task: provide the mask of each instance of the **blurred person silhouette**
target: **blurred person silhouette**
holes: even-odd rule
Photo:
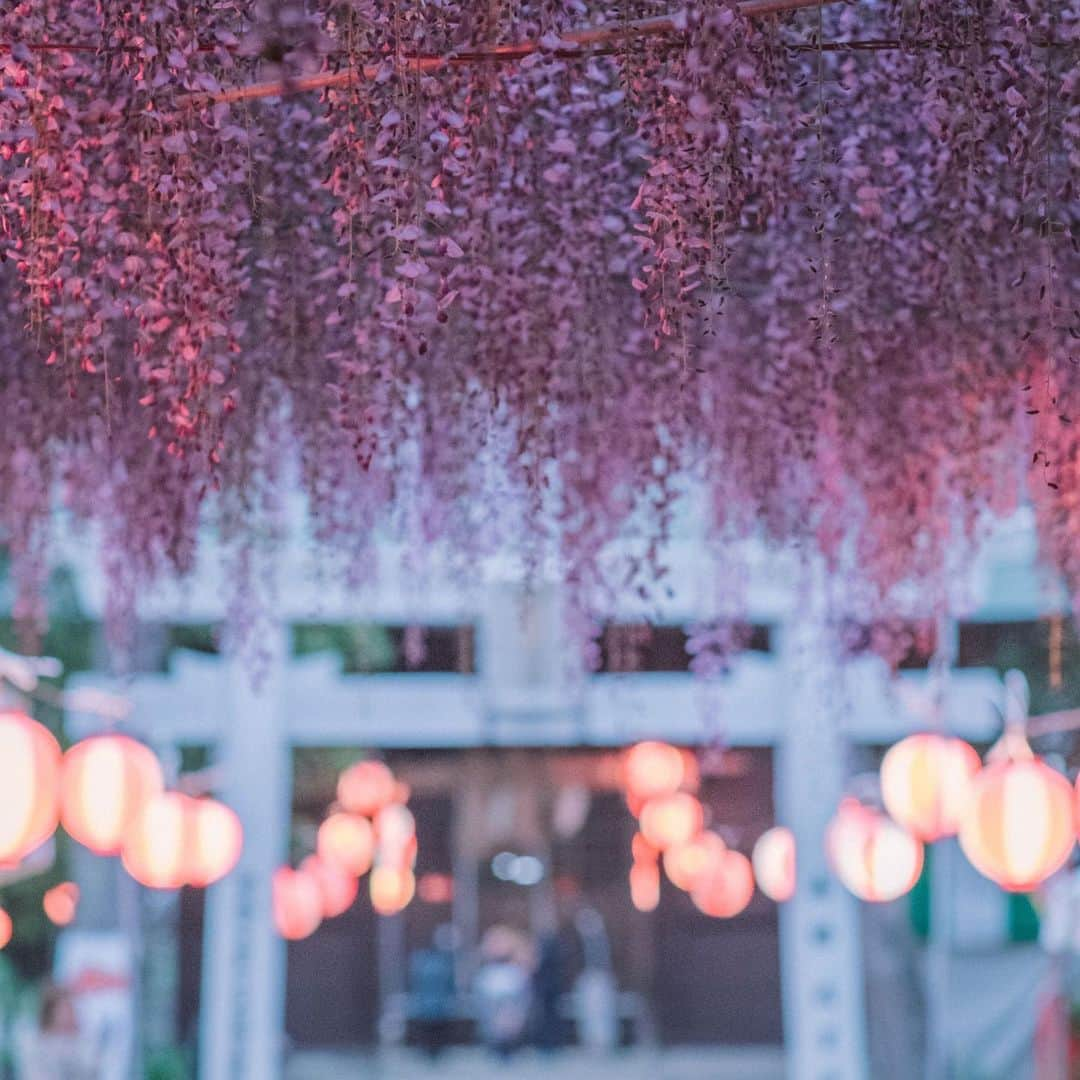
[[[20,1080],[95,1080],[99,1076],[98,1059],[93,1042],[80,1027],[72,995],[69,990],[59,984],[45,986],[41,996],[37,1026],[23,1039],[19,1058],[20,1066],[17,1074]]]
[[[564,968],[563,947],[557,932],[552,931],[543,935],[539,943],[536,966],[532,979],[532,987],[534,1002],[535,1041],[538,1048],[548,1051],[554,1050],[562,1044],[562,1019],[559,1013],[559,1005],[564,989]]]
[[[449,1043],[454,1020],[456,992],[454,966],[454,929],[449,923],[435,928],[431,947],[414,951],[410,959],[409,983],[410,987],[410,1012],[419,1047],[432,1059],[437,1058]]]
[[[481,944],[481,963],[475,977],[474,986],[480,1034],[485,1044],[502,1059],[508,1059],[523,1040],[530,1012],[532,995],[531,983],[532,955],[531,945],[523,935],[507,926],[497,925],[488,930]]]

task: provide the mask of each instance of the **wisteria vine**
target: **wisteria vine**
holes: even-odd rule
[[[1074,0],[882,0],[763,15],[728,0],[694,0],[674,11],[653,0],[522,0],[475,5],[455,0],[20,0],[0,14],[0,439],[0,536],[14,558],[21,615],[38,622],[55,502],[101,525],[118,619],[149,581],[191,568],[200,524],[211,513],[235,551],[241,588],[289,474],[300,475],[319,542],[360,565],[376,528],[398,531],[414,554],[444,539],[466,575],[486,552],[514,549],[530,567],[559,566],[585,627],[606,589],[663,587],[663,550],[680,492],[695,483],[711,492],[715,545],[755,533],[820,549],[870,611],[895,615],[905,583],[938,596],[952,552],[1025,497],[1034,503],[1045,557],[1080,595],[1080,453],[1077,170],[1080,165],[1080,8]],[[664,15],[672,31],[581,45],[566,34]],[[701,625],[699,653],[718,656],[736,636]],[[484,50],[534,40],[530,54],[496,62]],[[227,91],[273,79],[276,94],[241,97]]]

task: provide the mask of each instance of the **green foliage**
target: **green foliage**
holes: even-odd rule
[[[335,653],[341,657],[344,671],[350,673],[365,673],[388,672],[396,669],[397,653],[389,628],[374,624],[334,624],[306,623],[293,626],[293,650],[295,655],[301,656],[321,652]]]

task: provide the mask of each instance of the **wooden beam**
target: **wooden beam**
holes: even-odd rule
[[[217,93],[190,95],[187,99],[191,104],[239,102],[333,88],[343,88],[374,79],[381,65],[369,64],[364,67],[226,89]],[[575,57],[582,50],[609,48],[620,41],[678,34],[681,30],[674,16],[658,16],[615,24],[569,31],[560,36],[566,47],[554,50],[556,55]],[[490,45],[438,56],[411,56],[400,58],[401,65],[406,71],[433,72],[445,68],[487,62],[511,62],[544,50],[538,40],[528,40],[516,43]],[[755,18],[834,3],[839,0],[743,0],[738,5],[740,13]]]

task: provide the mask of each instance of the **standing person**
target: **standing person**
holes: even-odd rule
[[[71,994],[65,987],[51,984],[42,992],[37,1028],[30,1033],[19,1054],[20,1067],[18,1073],[20,1080],[95,1080],[98,1076],[97,1057],[91,1042],[81,1030]]]
[[[535,1037],[537,1048],[548,1051],[556,1049],[561,1043],[561,1021],[559,1006],[563,991],[564,967],[562,960],[562,949],[557,933],[551,932],[543,936],[539,944],[537,962],[532,981],[535,1011]]]
[[[455,983],[452,927],[445,925],[436,929],[431,948],[414,951],[410,961],[410,1011],[420,1048],[433,1060],[439,1056],[449,1043],[454,1014],[456,991]]]
[[[529,1016],[531,1000],[530,969],[527,962],[528,944],[516,932],[505,926],[495,926],[488,931],[481,946],[483,960],[475,978],[474,990],[477,1004],[480,1033],[486,1045],[502,1059],[508,1059],[522,1041]]]

